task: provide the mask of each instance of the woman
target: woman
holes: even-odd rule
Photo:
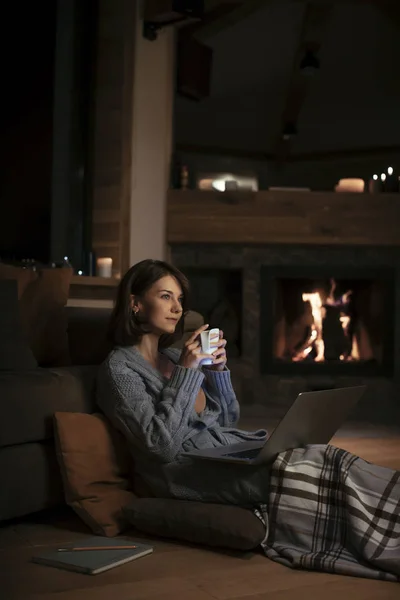
[[[202,361],[210,356],[202,353],[198,335],[209,326],[200,327],[186,342],[182,352],[168,347],[182,335],[184,315],[187,309],[188,283],[184,275],[174,267],[161,261],[145,260],[132,267],[121,280],[110,329],[115,347],[99,371],[97,397],[100,408],[127,440],[132,452],[135,473],[155,496],[233,504],[255,509],[257,514],[267,522],[269,513],[270,527],[264,550],[273,559],[291,566],[321,569],[375,577],[397,577],[381,574],[379,570],[400,574],[400,473],[371,465],[344,451],[330,446],[311,446],[282,453],[272,465],[245,466],[208,461],[194,463],[181,453],[194,448],[214,447],[245,441],[266,439],[267,431],[246,432],[235,428],[239,417],[239,408],[227,366],[226,342],[221,335],[211,366],[202,366]],[[361,565],[354,558],[353,547],[362,555],[365,564]],[[351,551],[345,546],[351,532]],[[369,495],[368,487],[375,491]]]
[[[210,356],[202,354],[198,336],[209,326],[205,325],[193,333],[181,352],[168,346],[182,336],[184,315],[187,309],[188,283],[184,275],[172,266],[159,261],[146,260],[132,267],[121,281],[110,328],[115,347],[100,370],[98,384],[98,405],[127,439],[133,454],[135,475],[148,486],[153,496],[170,497],[254,506],[264,502],[268,495],[268,469],[207,463],[193,465],[192,461],[180,456],[182,452],[195,448],[214,447],[247,440],[263,440],[268,433],[263,430],[252,433],[234,429],[239,417],[239,407],[226,364],[226,341],[221,337],[211,367],[201,367],[201,361]]]

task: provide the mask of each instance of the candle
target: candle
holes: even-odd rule
[[[345,192],[360,193],[364,192],[365,183],[364,180],[357,178],[349,178],[345,179],[341,179],[335,187],[335,192]]]
[[[99,257],[96,262],[97,264],[97,276],[102,277],[112,277],[112,258],[108,257]]]
[[[389,166],[387,170],[387,175],[385,183],[385,190],[386,192],[397,193],[398,191],[398,179],[394,171],[393,167]]]

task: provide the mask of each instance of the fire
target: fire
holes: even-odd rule
[[[320,362],[324,360],[324,351],[325,347],[322,334],[323,328],[323,319],[325,315],[325,311],[320,294],[316,292],[314,293],[303,293],[302,298],[303,302],[308,302],[310,303],[313,320],[311,328],[311,333],[307,343],[296,357],[294,360],[297,361],[304,360],[315,347],[316,353],[315,361]]]
[[[326,316],[326,307],[336,307],[338,310],[338,317],[343,331],[346,338],[351,340],[351,351],[341,355],[339,359],[344,361],[355,360],[360,360],[360,355],[358,345],[356,338],[351,331],[351,318],[347,312],[353,290],[349,290],[338,298],[335,298],[336,281],[331,279],[331,287],[328,297],[324,300],[319,292],[307,293],[302,293],[302,299],[304,303],[308,303],[312,320],[308,337],[297,352],[291,359],[295,362],[304,361],[311,352],[315,352],[314,362],[323,362],[325,359],[325,344],[323,336],[323,327]]]

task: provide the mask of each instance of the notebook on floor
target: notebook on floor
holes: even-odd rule
[[[356,386],[344,388],[300,393],[271,435],[266,441],[241,442],[231,445],[207,449],[186,451],[180,456],[187,456],[193,459],[237,463],[248,465],[273,462],[278,454],[287,450],[314,444],[327,444],[350,413],[366,390],[366,386]]]
[[[139,543],[129,539],[121,538],[116,539],[97,536],[92,536],[73,544],[61,545],[55,549],[47,551],[32,557],[32,561],[36,563],[86,574],[95,575],[111,569],[142,557],[153,552],[153,547],[145,544]]]

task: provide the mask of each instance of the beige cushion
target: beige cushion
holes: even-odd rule
[[[132,470],[132,459],[121,435],[109,425],[108,421],[100,414],[86,414],[57,412],[54,416],[56,452],[61,471],[66,501],[95,534],[110,536],[116,536],[127,527],[128,521],[122,509],[135,498],[130,481],[130,474]]]

